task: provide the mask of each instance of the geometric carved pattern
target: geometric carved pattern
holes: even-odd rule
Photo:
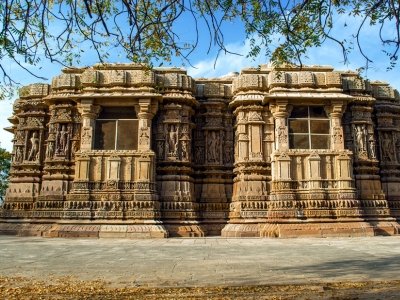
[[[5,203],[0,212],[0,232],[21,232],[46,236],[73,237],[155,237],[221,235],[230,237],[245,236],[265,237],[394,234],[399,233],[400,206],[400,101],[398,92],[385,83],[365,81],[354,72],[338,72],[327,66],[304,66],[300,69],[293,66],[252,68],[217,79],[193,79],[182,70],[174,68],[150,70],[134,64],[105,64],[83,69],[69,69],[53,79],[51,88],[44,84],[29,85],[20,90],[20,98],[15,103],[12,130],[14,134],[13,160]],[[116,126],[115,118],[103,117],[115,108],[121,111],[117,121],[127,125]],[[133,128],[127,120],[129,113],[135,115]],[[34,226],[23,222],[27,218],[33,220]],[[298,116],[305,107],[307,116]],[[128,143],[128,138],[136,141],[134,146]],[[97,147],[106,143],[111,147]]]

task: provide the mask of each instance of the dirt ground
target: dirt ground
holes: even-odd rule
[[[177,287],[153,288],[141,286],[137,287],[116,287],[106,281],[83,281],[68,277],[59,278],[52,281],[38,281],[22,277],[0,277],[0,299],[7,299],[305,299],[375,299],[400,299],[400,281],[343,282],[312,284],[290,285],[235,286],[195,287],[181,288]]]

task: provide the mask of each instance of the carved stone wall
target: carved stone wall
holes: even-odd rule
[[[35,84],[21,89],[8,130],[14,133],[13,160],[5,203],[0,211],[0,233],[66,237],[155,237],[220,235],[231,237],[351,236],[399,233],[400,205],[400,96],[386,83],[365,81],[353,72],[338,72],[327,66],[304,66],[301,70],[291,66],[276,68],[264,65],[215,79],[192,79],[184,70],[176,68],[149,69],[141,65],[127,64],[100,64],[89,68],[71,68],[54,78],[51,85]]]
[[[233,120],[233,116],[231,111],[228,107],[228,100],[231,96],[231,81],[218,80],[212,81],[203,80],[197,82],[197,89],[196,94],[199,104],[195,117],[194,146],[194,168],[195,190],[196,200],[199,204],[199,216],[204,228],[208,234],[219,235],[228,218],[229,210],[229,204],[232,198],[233,160],[234,135]]]
[[[12,119],[14,136],[14,143],[12,165],[10,172],[10,185],[7,191],[7,200],[4,205],[3,211],[4,217],[17,218],[33,217],[35,214],[35,205],[40,194],[43,174],[43,164],[45,157],[45,143],[47,131],[48,113],[48,108],[43,98],[49,94],[49,86],[44,84],[34,84],[25,87],[20,90],[20,98],[14,103],[14,115]]]

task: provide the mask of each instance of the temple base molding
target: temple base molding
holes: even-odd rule
[[[118,224],[88,224],[80,223],[48,224],[40,224],[25,222],[21,222],[17,223],[13,222],[0,222],[0,234],[23,236],[37,236],[53,238],[57,237],[66,238],[166,238],[169,236],[167,231],[162,225],[154,224],[145,224],[141,225],[135,224],[126,225]]]
[[[396,235],[400,233],[400,225],[394,221],[380,221],[368,222],[364,221],[354,222],[355,221],[347,222],[341,222],[304,223],[276,223],[254,224],[227,224],[222,231],[222,237],[252,237],[275,238],[317,237],[325,238],[328,237],[365,237],[382,235],[387,236]]]

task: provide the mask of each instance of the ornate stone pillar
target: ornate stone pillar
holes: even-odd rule
[[[194,83],[191,77],[187,76],[184,72],[180,72],[173,70],[167,70],[164,72],[159,70],[157,76],[159,85],[164,86],[162,105],[157,116],[155,138],[157,145],[157,181],[160,193],[161,211],[163,223],[171,236],[202,236],[205,234],[200,225],[198,211],[198,203],[196,203],[193,174],[193,170],[192,131],[194,127],[192,120],[194,113],[193,108],[198,104],[193,96],[194,92]]]
[[[376,129],[376,136],[368,140],[368,144],[371,156],[374,156],[375,160],[379,159],[380,163],[380,176],[382,184],[382,188],[387,200],[392,216],[400,220],[400,97],[398,92],[385,83],[381,82],[371,82],[372,94],[375,99]]]
[[[39,198],[40,201],[36,204],[36,209],[41,211],[43,217],[59,218],[62,217],[62,210],[66,196],[72,188],[72,183],[74,175],[74,165],[75,153],[79,151],[80,135],[80,116],[74,103],[60,100],[58,103],[50,105],[50,119],[48,125],[48,133],[46,142],[45,163],[43,179],[41,191]]]
[[[30,218],[39,215],[32,211],[37,200],[41,189],[45,151],[44,145],[46,136],[46,125],[48,118],[48,108],[43,98],[48,95],[49,90],[49,86],[44,84],[32,84],[19,90],[20,99],[16,101],[14,108],[14,112],[16,116],[14,130],[15,135],[14,140],[13,159],[10,172],[9,185],[6,195],[6,200],[2,212],[4,217],[11,217]]]
[[[267,215],[269,187],[271,172],[269,160],[265,152],[264,142],[266,125],[265,118],[266,109],[263,104],[265,94],[262,90],[265,88],[266,80],[264,76],[260,74],[242,74],[234,80],[233,89],[235,93],[230,104],[234,110],[233,112],[236,119],[235,126],[235,152],[233,193],[229,216],[229,221],[222,231],[222,235],[230,237],[233,236],[259,236],[259,224],[264,223]]]
[[[370,96],[371,90],[369,83],[357,77],[349,77],[345,79],[345,87],[349,94],[353,97],[353,101],[349,104],[349,108],[344,116],[345,142],[345,147],[353,151],[353,164],[354,176],[357,193],[357,205],[362,209],[359,213],[366,218],[374,218],[387,217],[389,213],[385,196],[382,190],[380,171],[376,153],[376,142],[375,128],[373,120],[373,107],[375,103],[375,99]],[[345,210],[345,207],[340,210]]]
[[[151,149],[150,146],[151,139],[150,138],[152,133],[151,132],[151,128],[152,120],[154,116],[154,114],[151,110],[151,99],[140,99],[139,102],[139,111],[138,115],[139,121],[139,125],[138,150],[141,151],[147,151]]]
[[[331,129],[330,133],[331,137],[331,149],[335,154],[335,160],[333,173],[331,172],[334,176],[334,186],[338,190],[329,190],[330,194],[337,194],[336,205],[332,205],[332,207],[338,207],[340,210],[337,215],[345,215],[344,210],[348,207],[350,212],[352,207],[356,207],[357,203],[354,184],[354,179],[351,155],[348,150],[345,150],[345,140],[343,131],[342,120],[346,105],[342,100],[332,100],[330,105],[326,106],[325,110],[329,116],[331,124]],[[353,203],[350,205],[342,205],[338,202],[342,202]],[[327,165],[328,169],[329,165]]]
[[[272,175],[271,190],[270,201],[271,199],[268,215],[271,220],[278,219],[292,218],[296,217],[296,209],[293,205],[293,201],[295,198],[293,191],[294,188],[292,174],[291,175],[292,162],[291,158],[288,154],[289,147],[288,124],[288,117],[290,114],[292,107],[288,105],[288,101],[283,99],[281,100],[276,100],[275,103],[271,104],[271,109],[275,124],[275,146],[271,156],[272,156]]]
[[[342,101],[334,101],[334,99],[331,103],[330,107],[328,109],[328,114],[330,119],[331,125],[331,149],[335,151],[343,151],[344,149],[344,140],[342,122],[341,122],[344,111],[343,110],[344,105]]]
[[[194,163],[196,190],[196,197],[200,205],[200,213],[202,225],[207,231],[207,235],[220,235],[222,229],[226,224],[229,211],[229,203],[232,197],[233,161],[233,138],[232,113],[228,110],[227,93],[229,86],[222,82],[203,82],[199,81],[197,87],[197,98],[200,104],[195,117],[196,123],[196,131],[194,142],[195,148]]]
[[[82,152],[93,149],[95,121],[100,111],[100,107],[97,105],[93,105],[93,100],[87,99],[83,99],[78,107],[82,119],[81,140],[80,148]]]
[[[92,99],[82,99],[77,106],[80,116],[81,125],[79,129],[80,135],[80,139],[74,135],[68,134],[75,137],[69,144],[72,150],[72,142],[75,142],[75,151],[71,151],[74,157],[74,174],[71,191],[67,196],[64,205],[63,217],[67,219],[89,219],[94,217],[92,210],[91,198],[91,194],[94,187],[91,181],[91,169],[94,163],[89,154],[94,148],[95,121],[100,111],[100,106],[94,105]],[[59,123],[54,125],[57,129],[55,136],[55,150],[54,157],[57,162],[57,157],[62,157],[63,152],[60,147],[63,142],[59,139],[66,134],[61,132],[70,130],[65,123]],[[99,170],[101,177],[101,168]],[[100,162],[100,167],[103,162]],[[80,143],[79,147],[76,145]]]

